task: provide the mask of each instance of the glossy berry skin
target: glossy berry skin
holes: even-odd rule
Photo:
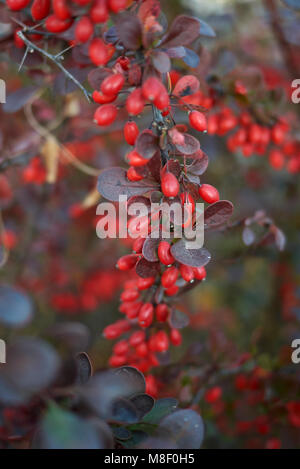
[[[106,104],[101,106],[96,110],[96,111],[94,115],[94,119],[99,126],[107,126],[112,124],[115,120],[117,116],[117,107],[111,104]]]
[[[31,14],[34,20],[36,21],[40,21],[42,20],[49,15],[51,3],[50,0],[34,0],[34,1],[31,8]]]
[[[134,301],[139,297],[139,293],[137,290],[131,289],[127,289],[129,290],[125,290],[121,295],[121,301],[128,302]]]
[[[128,163],[129,164],[134,167],[141,167],[147,164],[149,161],[141,156],[136,150],[132,150],[131,152],[127,154],[126,159]]]
[[[45,27],[49,32],[56,33],[60,33],[66,31],[70,27],[72,23],[69,19],[63,20],[60,19],[54,15],[49,15],[51,16],[48,16],[45,22]]]
[[[62,20],[66,20],[70,18],[71,17],[71,13],[67,4],[67,1],[65,0],[53,0],[52,3],[54,13],[56,17]]]
[[[216,386],[206,391],[206,392],[204,397],[206,401],[207,402],[211,404],[215,403],[216,402],[221,398],[222,394],[222,390],[220,387]]]
[[[153,322],[154,310],[152,303],[145,303],[141,308],[139,313],[138,320],[140,327],[146,328],[150,326]]]
[[[128,180],[135,182],[135,181],[139,181],[145,178],[137,172],[133,166],[132,166],[128,169],[127,174],[127,176]]]
[[[174,296],[178,293],[179,289],[179,288],[180,287],[175,284],[165,290],[165,295],[168,296]]]
[[[207,121],[206,116],[202,113],[198,111],[192,111],[191,113],[190,111],[189,117],[190,125],[195,129],[202,132],[207,130]]]
[[[170,103],[170,99],[168,94],[165,88],[163,88],[161,92],[154,101],[154,105],[160,110],[162,111],[169,108]],[[168,112],[167,113],[168,115]]]
[[[171,329],[170,335],[170,339],[171,343],[175,346],[180,346],[182,343],[182,336],[180,332],[176,329]]]
[[[190,282],[194,279],[195,275],[193,267],[188,266],[183,264],[181,264],[180,267],[180,272],[181,276],[185,281]]]
[[[156,351],[162,353],[167,351],[169,347],[169,339],[165,331],[159,331],[155,336],[155,343]]]
[[[167,269],[166,269],[162,275],[161,280],[161,284],[162,284],[164,288],[168,289],[173,286],[176,282],[178,277],[179,271],[176,267],[171,267]]]
[[[14,43],[17,48],[21,49],[25,47],[25,43],[24,42],[19,36],[17,33],[22,30],[21,29],[20,27],[18,30],[17,28],[14,34]]]
[[[112,96],[114,95],[108,96],[107,96],[102,93],[98,91],[94,91],[92,96],[94,101],[99,104],[105,104],[110,103],[116,100],[117,96]]]
[[[104,79],[101,85],[101,92],[105,95],[117,95],[121,89],[122,89],[125,82],[124,74],[118,73],[117,74],[113,74],[109,76]]]
[[[135,265],[137,261],[138,257],[136,254],[128,254],[130,255],[126,255],[120,258],[117,263],[117,268],[122,271],[126,271],[132,269]]]
[[[129,340],[129,342],[132,347],[136,347],[144,341],[146,336],[144,331],[135,331],[131,336]]]
[[[137,116],[137,115],[141,114],[144,108],[145,102],[143,97],[141,88],[136,88],[128,97],[126,103],[126,108],[128,113],[133,116]]]
[[[6,0],[6,3],[9,8],[14,11],[19,11],[27,7],[30,2],[30,0]]]
[[[152,286],[155,282],[155,277],[142,278],[140,276],[137,282],[137,286],[139,290],[146,290]]]
[[[167,197],[175,197],[179,194],[180,187],[179,183],[176,177],[172,173],[168,172],[163,175],[161,183],[161,186],[163,194]]]
[[[137,125],[135,122],[129,121],[125,124],[124,129],[124,137],[127,143],[130,145],[134,146],[136,142],[136,140],[139,134],[139,130]]]
[[[115,345],[113,349],[114,354],[117,355],[126,355],[129,349],[129,345],[127,341],[126,340],[122,340],[115,344]]]
[[[176,261],[175,260],[171,253],[171,248],[170,244],[166,241],[162,241],[159,243],[158,250],[158,256],[161,263],[165,265],[170,265],[174,263]]]
[[[127,0],[108,0],[108,6],[110,10],[114,13],[117,13],[125,9],[127,4]]]
[[[142,92],[145,99],[150,101],[154,101],[159,95],[161,93],[164,91],[164,87],[160,80],[158,78],[154,77],[149,77],[143,84],[142,88]]]
[[[194,273],[195,279],[199,280],[203,280],[205,279],[207,274],[206,271],[205,267],[198,267],[196,268],[192,268],[194,269]]]
[[[202,199],[206,202],[210,204],[214,203],[220,200],[219,192],[218,191],[214,186],[207,184],[202,184],[199,188],[199,194]]]
[[[92,41],[89,48],[89,55],[91,60],[94,64],[98,66],[102,66],[106,64],[109,60],[109,56],[107,48],[104,42],[100,38],[96,38],[92,40]]]
[[[167,305],[163,303],[162,303],[158,305],[157,304],[155,311],[157,321],[162,322],[166,322],[168,318],[169,314],[169,309]]]
[[[90,11],[90,15],[91,19],[94,23],[106,23],[109,18],[109,13],[106,0],[96,0],[95,4],[93,6]]]
[[[145,241],[145,238],[143,237],[139,237],[141,238],[136,238],[133,244],[132,249],[134,253],[142,253],[143,246]]]
[[[75,29],[75,35],[76,41],[80,43],[84,43],[88,41],[91,37],[93,33],[94,29],[94,27],[89,17],[85,16],[84,15],[77,23]]]

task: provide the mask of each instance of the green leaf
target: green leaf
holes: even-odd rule
[[[143,421],[149,423],[154,424],[158,424],[162,419],[176,410],[178,403],[176,399],[172,398],[163,398],[156,401],[153,408],[143,419]]]

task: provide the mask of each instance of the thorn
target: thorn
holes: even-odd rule
[[[29,51],[29,47],[27,46],[21,62],[18,69],[18,72],[20,72],[23,66]]]

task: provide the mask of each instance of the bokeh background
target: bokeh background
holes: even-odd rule
[[[205,179],[219,189],[222,198],[232,201],[235,207],[232,229],[206,235],[205,245],[213,255],[206,282],[179,300],[178,307],[189,315],[190,325],[183,329],[183,345],[165,355],[155,374],[159,382],[158,396],[175,396],[183,407],[191,407],[201,413],[206,424],[205,448],[261,448],[272,447],[297,448],[300,444],[300,366],[291,362],[292,340],[300,337],[300,255],[299,172],[273,168],[265,154],[245,158],[240,151],[229,151],[225,137],[204,135],[200,144],[211,160]],[[10,343],[20,336],[41,337],[53,344],[61,355],[65,353],[67,337],[72,338],[72,350],[88,352],[95,369],[106,368],[113,344],[102,337],[104,326],[119,318],[119,291],[126,276],[115,269],[117,258],[129,251],[130,242],[126,240],[98,240],[95,229],[97,221],[95,209],[98,198],[95,188],[97,170],[122,163],[127,149],[122,138],[122,116],[110,131],[104,131],[91,124],[92,110],[77,91],[65,94],[64,85],[52,80],[52,68],[34,53],[19,74],[20,51],[8,45],[6,25],[0,21],[0,77],[6,81],[8,94],[25,87],[30,97],[33,87],[49,84],[32,106],[21,106],[24,92],[10,110],[0,105],[0,226],[2,239],[0,280],[2,285],[21,288],[33,306],[33,315],[26,325],[11,308],[7,297],[0,298],[0,337]],[[249,88],[251,106],[277,117],[288,116],[294,140],[299,139],[299,105],[291,103],[291,81],[300,77],[300,13],[282,1],[240,0],[171,0],[162,0],[162,6],[169,21],[182,12],[201,17],[215,29],[217,37],[199,42],[200,63],[193,71],[202,81],[204,93],[210,83],[224,90],[226,105],[238,112],[239,103],[227,92],[233,76],[251,76]],[[49,154],[57,149],[41,149],[41,137],[35,122],[43,127],[50,126],[50,134],[65,146],[58,149],[59,164],[54,183]],[[253,221],[253,234],[245,233],[244,220],[258,213],[272,221],[263,226]],[[273,224],[281,230],[276,240],[266,237],[269,225]],[[181,75],[190,70],[181,60],[174,67]],[[256,238],[249,246],[249,235]]]

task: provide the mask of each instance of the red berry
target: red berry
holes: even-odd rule
[[[205,279],[207,274],[206,271],[205,267],[196,267],[198,268],[193,268],[194,270],[194,275],[197,280],[203,280]]]
[[[135,182],[144,179],[144,177],[136,171],[134,167],[132,166],[128,169],[127,174],[127,176],[128,180]]]
[[[117,74],[113,74],[106,77],[103,81],[101,85],[101,90],[104,95],[117,95],[121,89],[122,89],[125,82],[124,74],[118,73]]]
[[[142,344],[137,345],[135,352],[136,352],[137,356],[142,358],[147,357],[149,352],[148,349],[147,344],[144,342],[140,343]]]
[[[170,335],[170,339],[171,343],[175,346],[180,346],[182,342],[182,336],[180,332],[176,329],[171,329]]]
[[[99,38],[94,38],[91,43],[89,49],[89,55],[91,60],[94,64],[98,66],[102,66],[106,64],[109,60],[109,56],[107,48],[104,42]]]
[[[168,94],[165,88],[163,88],[160,93],[156,98],[154,101],[154,105],[160,110],[164,110],[169,108],[170,103],[170,99]]]
[[[145,339],[145,332],[143,331],[135,331],[131,336],[129,340],[130,345],[133,347],[135,347],[142,343]]]
[[[42,20],[49,15],[50,9],[50,0],[34,0],[34,1],[31,8],[31,14],[34,20],[38,21]]]
[[[179,288],[180,287],[175,284],[169,288],[165,290],[165,295],[168,296],[174,296],[178,293],[179,289]]]
[[[70,19],[62,20],[56,16],[55,15],[51,15],[49,16],[48,16],[45,22],[45,27],[49,32],[56,33],[60,33],[66,31],[71,26],[72,22]]]
[[[123,292],[121,295],[121,301],[128,302],[135,301],[139,296],[139,292],[136,290],[132,289],[128,289],[124,291]]]
[[[159,352],[165,352],[168,350],[169,346],[169,340],[167,335],[165,331],[159,331],[155,336],[155,341],[156,351]]]
[[[163,286],[163,287],[167,289],[173,286],[176,282],[178,277],[179,271],[176,267],[168,267],[170,268],[166,269],[162,275],[161,279],[161,283]]]
[[[109,361],[109,365],[112,367],[117,368],[126,364],[127,358],[126,360],[126,356],[120,355],[114,355],[110,357]]]
[[[94,115],[94,119],[99,126],[107,126],[112,124],[115,120],[117,116],[117,111],[118,113],[116,106],[111,104],[107,104],[100,106],[96,111]]]
[[[90,15],[91,19],[94,23],[104,23],[108,21],[109,15],[107,4],[107,0],[96,0],[95,4],[93,6],[90,11]]]
[[[140,326],[144,328],[148,327],[152,324],[153,320],[154,312],[154,308],[152,304],[153,303],[145,303],[141,308],[138,317],[138,322]]]
[[[162,176],[161,186],[163,194],[167,197],[175,197],[177,196],[180,189],[180,186],[178,181],[174,174],[170,173],[171,172],[167,172]]]
[[[145,103],[142,95],[142,91],[141,88],[137,88],[129,95],[126,102],[126,106],[127,112],[131,115],[138,115],[143,111]]]
[[[160,322],[166,322],[167,319],[169,314],[169,309],[167,305],[163,303],[157,305],[155,311],[156,315],[156,319]]]
[[[214,403],[220,399],[222,395],[222,390],[220,387],[216,386],[206,391],[204,398],[205,397],[206,402],[210,403],[210,404]]]
[[[202,132],[207,130],[207,121],[206,116],[202,113],[198,111],[191,111],[189,115],[189,120],[192,127],[197,130]]]
[[[23,9],[26,7],[27,7],[31,0],[6,0],[6,3],[9,8],[14,11],[18,11]]]
[[[128,254],[130,255],[126,255],[120,258],[117,263],[117,267],[119,270],[126,271],[132,269],[135,265],[137,261],[138,257],[136,254]]]
[[[115,345],[113,349],[114,354],[117,355],[126,355],[129,349],[129,346],[127,341],[126,340],[122,340],[115,344]]]
[[[217,189],[211,185],[207,184],[202,184],[199,188],[199,194],[202,199],[206,202],[210,204],[214,203],[220,200],[220,198],[219,193]]]
[[[23,29],[19,28],[15,30],[14,37],[14,42],[16,47],[22,49],[25,45],[24,41],[21,39],[17,33]]]
[[[75,29],[75,35],[76,41],[80,43],[84,43],[88,41],[92,35],[93,33],[94,28],[92,23],[89,17],[85,16],[83,16],[77,23]]]
[[[66,0],[53,0],[52,4],[54,13],[56,17],[62,20],[66,20],[70,18],[71,17],[71,13],[68,7],[67,2]]]
[[[143,246],[145,241],[145,238],[143,237],[139,237],[141,238],[136,238],[133,244],[132,249],[134,253],[142,253]]]
[[[139,134],[139,130],[137,125],[135,122],[129,121],[125,124],[124,129],[124,137],[126,141],[129,145],[135,145],[136,141],[137,138]]]
[[[142,92],[145,99],[150,101],[154,101],[158,97],[161,92],[165,91],[165,89],[163,85],[159,79],[155,77],[149,77],[143,84],[142,88]]]
[[[117,13],[125,9],[127,4],[127,0],[108,0],[108,4],[109,8],[112,12]]]
[[[271,132],[272,139],[275,144],[280,145],[283,143],[285,136],[285,130],[282,125],[278,124],[276,124],[273,128]]]
[[[159,243],[158,250],[158,255],[160,262],[161,262],[165,265],[170,265],[174,263],[176,261],[175,260],[171,253],[171,248],[170,244],[166,241],[162,241]]]
[[[279,170],[283,168],[285,159],[283,153],[279,150],[274,149],[274,150],[271,151],[269,155],[269,160],[270,164],[275,170]]]
[[[188,192],[184,192],[180,194],[180,196],[181,202],[183,206],[187,206],[188,209],[191,208],[191,211],[194,212],[195,210],[195,202],[192,196]]]
[[[181,264],[180,267],[180,273],[182,277],[185,281],[190,282],[194,279],[195,275],[193,267],[191,267],[187,265]]]
[[[155,282],[155,277],[142,278],[140,276],[137,282],[137,285],[139,290],[145,290],[151,287]]]
[[[117,96],[112,96],[114,95],[108,96],[104,95],[100,92],[98,91],[94,91],[92,96],[94,101],[99,104],[105,104],[110,103],[116,100]]]
[[[133,166],[134,167],[139,167],[143,166],[149,162],[150,161],[146,159],[141,156],[136,150],[133,150],[127,154],[126,159],[129,165]]]

